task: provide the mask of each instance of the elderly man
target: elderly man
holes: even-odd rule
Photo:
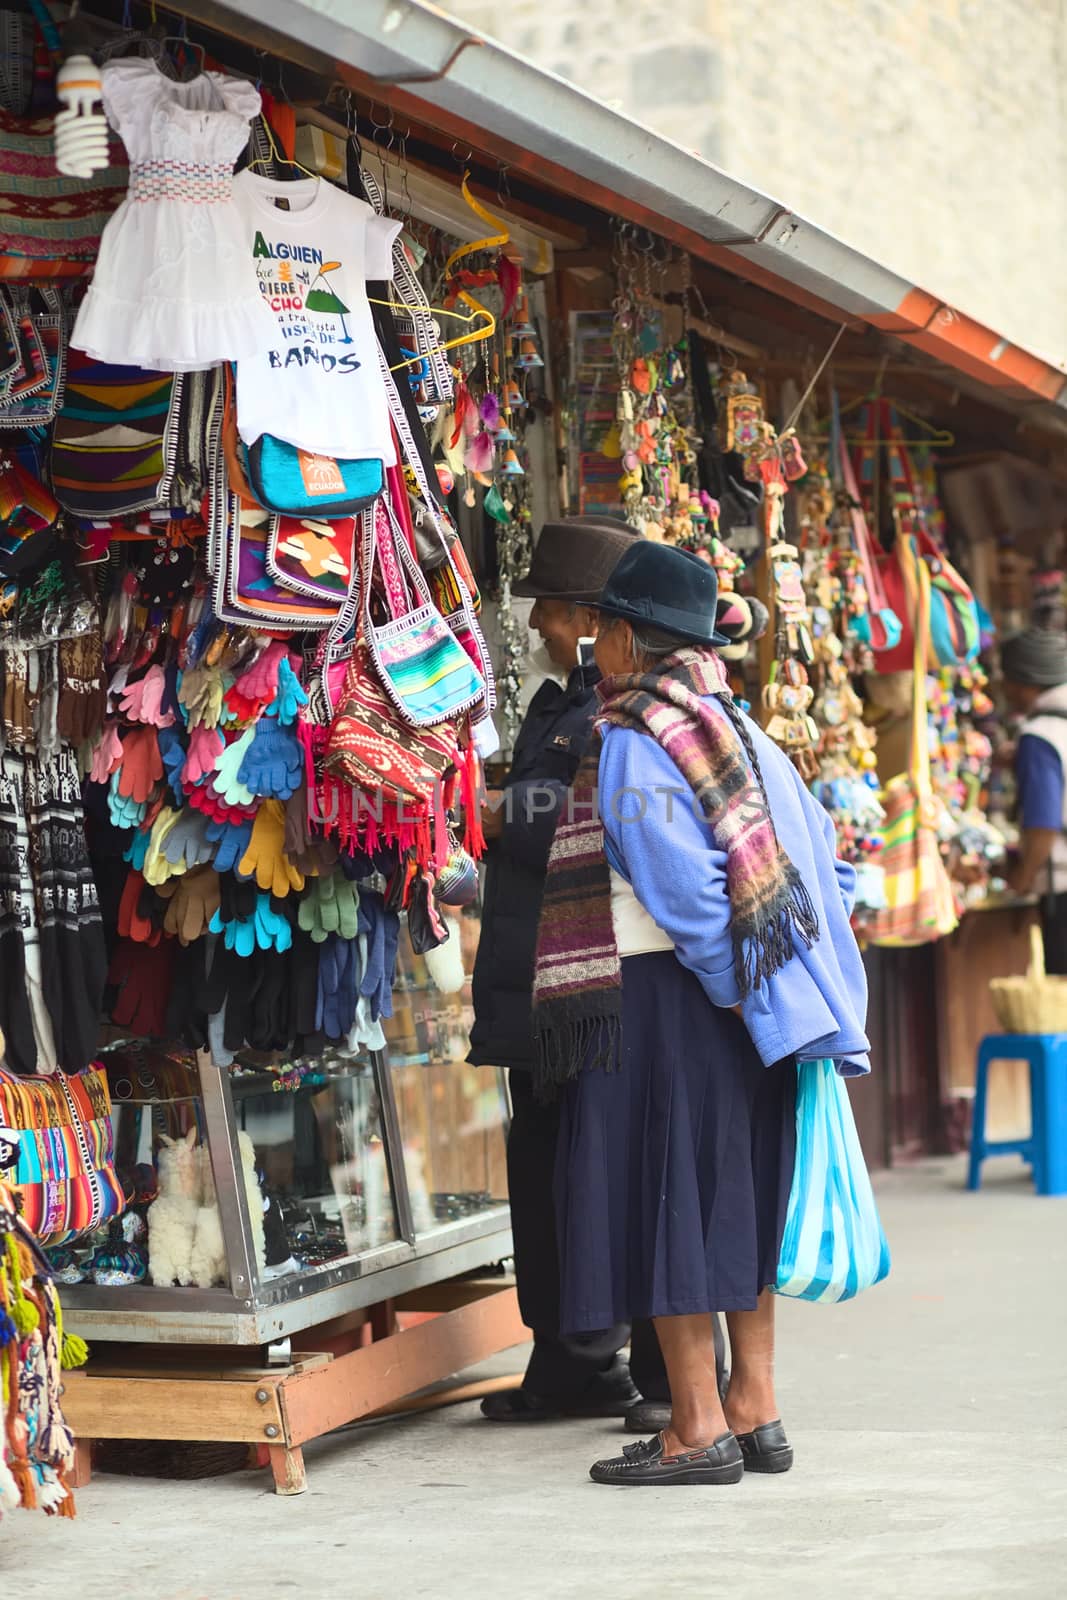
[[[481,1409],[490,1420],[512,1422],[626,1415],[642,1400],[656,1403],[656,1416],[669,1417],[668,1385],[652,1325],[634,1328],[631,1369],[620,1354],[632,1332],[625,1323],[593,1334],[563,1338],[559,1328],[560,1289],[553,1192],[559,1109],[535,1101],[532,1088],[531,995],[537,932],[546,866],[561,803],[592,730],[598,673],[591,659],[579,660],[579,640],[596,635],[598,615],[589,606],[635,532],[609,519],[573,518],[543,527],[529,576],[514,587],[516,595],[535,599],[529,626],[539,634],[555,676],[545,680],[531,702],[516,743],[506,789],[490,796],[482,824],[490,842],[481,935],[473,982],[475,1015],[469,1059],[473,1064],[508,1066],[513,1112],[507,1151],[518,1291],[523,1318],[534,1334],[534,1349],[521,1388],[488,1396]],[[662,1424],[640,1417],[642,1428]]]
[[[1021,828],[1020,855],[1008,878],[1015,892],[1042,894],[1047,971],[1067,975],[1067,784],[1067,637],[1032,627],[1005,641],[1001,654],[1005,695],[1014,710],[1023,714],[1015,755]]]

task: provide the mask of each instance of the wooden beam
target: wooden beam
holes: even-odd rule
[[[142,1377],[100,1377],[74,1372],[65,1375],[64,1413],[74,1433],[84,1439],[165,1439],[197,1441],[269,1442],[268,1426],[276,1428],[280,1438],[284,1424],[278,1397],[284,1375],[262,1374],[248,1381]],[[313,1375],[308,1371],[293,1381],[299,1382]]]
[[[336,1359],[326,1368],[287,1380],[281,1387],[281,1406],[285,1427],[285,1441],[289,1446],[300,1445],[478,1363],[501,1350],[524,1341],[530,1336],[520,1317],[516,1292],[513,1288],[473,1302],[423,1324]]]

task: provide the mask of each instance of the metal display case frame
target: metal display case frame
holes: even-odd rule
[[[248,1206],[239,1153],[236,1103],[229,1071],[216,1066],[208,1053],[199,1052],[197,1060],[206,1131],[228,1263],[229,1286],[207,1289],[139,1284],[114,1288],[81,1283],[63,1288],[68,1324],[91,1341],[269,1347],[300,1331],[445,1280],[493,1266],[512,1254],[509,1206],[505,1201],[473,1216],[443,1222],[422,1233],[416,1233],[391,1062],[387,1052],[368,1053],[381,1111],[383,1143],[396,1229],[395,1241],[325,1264],[261,1282],[257,1273]]]

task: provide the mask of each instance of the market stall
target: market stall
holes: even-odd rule
[[[33,1198],[73,1325],[97,1344],[95,1363],[68,1387],[81,1438],[221,1439],[264,1447],[282,1490],[302,1487],[301,1444],[522,1337],[513,1293],[470,1281],[509,1255],[502,1076],[467,1066],[483,770],[500,779],[530,690],[525,615],[511,600],[540,523],[555,512],[618,517],[715,565],[734,687],[815,789],[857,874],[856,928],[867,942],[877,1074],[854,1092],[872,1162],[958,1140],[981,1006],[961,1001],[985,972],[1023,970],[1029,910],[1001,895],[1010,800],[993,765],[995,632],[1062,597],[1049,431],[1026,442],[1031,461],[997,479],[1007,512],[982,526],[963,474],[1016,446],[1015,392],[989,394],[976,367],[946,383],[938,352],[872,308],[830,303],[795,261],[751,264],[738,229],[669,197],[668,168],[609,170],[593,122],[566,170],[550,126],[551,160],[515,146],[522,95],[480,129],[438,104],[454,90],[367,82],[353,67],[356,35],[330,56],[315,44],[321,16],[300,40],[216,7],[183,6],[187,21],[94,0],[60,33],[43,5],[23,10],[24,102],[0,116],[0,159],[14,182],[27,152],[49,167],[45,194],[0,224],[4,752],[2,762],[6,1069],[17,1079],[90,1072],[95,1116],[68,1118],[63,1170],[23,1150],[14,1180]],[[1010,513],[1027,472],[1048,490],[1033,595]],[[78,1215],[50,1211],[49,1181],[86,1180],[92,1203]]]

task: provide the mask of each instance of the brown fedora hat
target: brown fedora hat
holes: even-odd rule
[[[522,598],[551,598],[577,603],[591,603],[598,598],[605,582],[622,554],[639,535],[630,525],[610,517],[571,517],[546,524],[541,529],[528,575],[513,585],[512,595]]]

